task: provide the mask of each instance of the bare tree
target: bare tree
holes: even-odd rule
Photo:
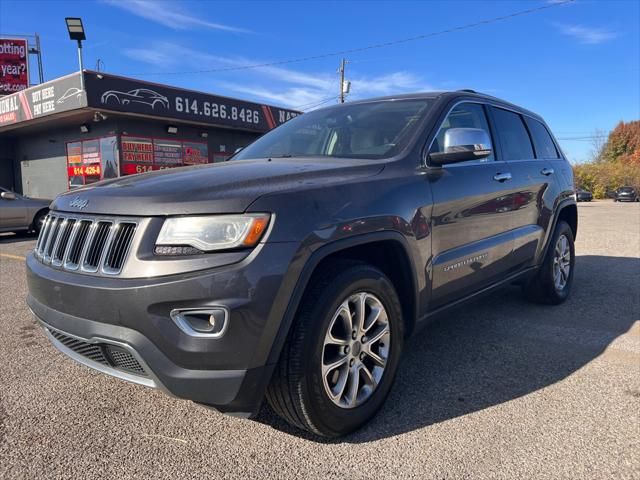
[[[602,160],[603,153],[607,143],[608,137],[607,132],[603,130],[599,129],[595,129],[591,136],[591,162],[598,162]]]

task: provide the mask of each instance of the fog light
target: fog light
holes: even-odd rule
[[[215,307],[207,309],[190,309],[172,310],[170,315],[173,320],[180,329],[190,336],[199,337],[217,338],[222,336],[226,331],[228,324],[228,312],[226,308],[222,307]]]

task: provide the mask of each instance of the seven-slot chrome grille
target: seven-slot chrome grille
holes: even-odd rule
[[[137,227],[137,223],[129,219],[125,220],[116,219],[94,218],[64,213],[51,212],[46,219],[36,244],[35,251],[36,256],[44,263],[67,270],[85,273],[116,275],[120,273],[128,255]]]

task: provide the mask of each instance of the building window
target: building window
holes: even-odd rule
[[[208,163],[208,147],[206,143],[157,138],[122,136],[121,140],[122,162],[121,175],[141,173],[156,170]]]
[[[206,143],[168,139],[126,136],[110,136],[66,143],[69,189],[91,184],[103,179],[116,178],[121,175],[137,174],[161,169],[208,163],[208,147]],[[118,160],[120,154],[120,166]]]
[[[117,138],[114,136],[83,140],[75,142],[70,142],[66,144],[69,189],[93,183],[106,178],[113,178],[118,176],[117,167]]]

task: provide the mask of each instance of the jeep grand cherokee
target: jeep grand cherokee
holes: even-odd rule
[[[380,408],[392,385],[406,337],[448,308],[506,284],[520,283],[528,299],[557,305],[566,299],[572,286],[577,217],[571,168],[543,120],[535,114],[498,99],[468,91],[406,95],[354,102],[302,114],[254,142],[228,162],[118,178],[57,197],[33,253],[28,256],[28,303],[53,345],[72,358],[99,371],[238,415],[254,416],[265,398],[277,413],[296,426],[324,436],[340,436],[362,426]]]

